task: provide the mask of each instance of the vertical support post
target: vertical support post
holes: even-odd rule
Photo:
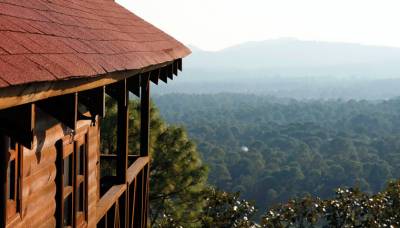
[[[141,77],[141,120],[140,141],[140,156],[149,156],[149,149],[150,115],[150,73],[146,74],[142,74]],[[146,206],[149,201],[149,196],[146,192],[148,191],[148,182],[149,176],[143,173],[143,180],[139,183],[141,183],[142,192],[140,193],[142,196],[142,209],[141,207],[143,217],[141,218],[142,222],[142,227],[145,227],[145,224],[147,224],[148,210]],[[145,170],[142,171],[145,172]]]
[[[7,170],[8,166],[9,154],[10,138],[4,134],[0,133],[0,181],[1,185],[0,190],[0,227],[6,227],[7,215]]]
[[[127,82],[125,78],[124,80],[120,81],[117,86],[119,95],[117,101],[117,113],[118,117],[117,124],[117,151],[118,155],[117,164],[117,176],[120,184],[126,184],[127,180],[128,158],[128,146],[129,114],[129,92],[127,88]],[[127,218],[126,213],[127,212],[126,207],[127,206],[126,193],[121,197],[121,201],[119,207],[115,209],[119,211],[119,218],[121,222],[119,227],[125,227]]]
[[[143,189],[144,184],[143,175],[143,171],[139,172],[136,178],[135,193],[134,207],[133,220],[133,227],[142,228],[143,228],[143,220],[144,214],[148,214],[143,209],[144,194]]]
[[[56,149],[57,156],[56,157],[56,163],[57,171],[55,180],[56,184],[56,211],[55,215],[56,219],[56,227],[58,228],[62,228],[63,226],[63,213],[64,215],[63,209],[64,211],[63,204],[63,199],[64,191],[63,193],[64,188],[63,183],[64,168],[63,159],[63,142],[62,140],[58,140],[55,145]]]
[[[150,117],[150,80],[149,82],[150,73],[146,73],[141,75],[141,104],[140,109],[141,107],[141,119],[140,140],[140,156],[148,156],[149,150],[149,139]]]
[[[129,94],[127,89],[126,80],[122,80],[117,82],[115,86],[115,90],[118,95],[114,97],[117,99],[117,160],[117,176],[119,184],[125,184],[127,180],[126,172],[128,167],[128,131],[129,125],[128,127],[129,109]]]
[[[128,155],[128,134],[129,124],[128,126],[129,118],[129,96],[128,83],[127,79],[123,79],[113,84],[107,86],[105,92],[117,101],[117,168],[116,172],[117,176],[117,182],[120,184],[127,184]],[[127,198],[125,193],[120,199],[119,206],[116,210],[119,210],[120,227],[125,227],[127,220]]]
[[[149,208],[149,185],[150,165],[150,161],[144,168],[143,172],[144,172],[145,179],[144,188],[144,212],[145,210],[143,221],[144,219],[144,228],[148,227],[148,219],[147,219]]]

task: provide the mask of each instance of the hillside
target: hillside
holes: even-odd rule
[[[279,39],[256,42],[249,42],[214,52],[202,51],[194,48],[192,56],[187,59],[185,65],[187,69],[197,68],[208,69],[226,69],[243,70],[266,69],[284,72],[290,68],[302,70],[308,74],[328,69],[337,69],[332,73],[341,72],[347,73],[358,72],[365,72],[372,73],[367,70],[379,67],[387,69],[400,69],[396,66],[400,59],[400,48],[372,46],[348,43],[319,42],[315,41],[305,41],[294,39]],[[307,76],[299,74],[298,76]]]
[[[193,54],[185,60],[184,66],[185,70],[181,77],[167,87],[156,88],[157,93],[181,92],[186,93],[208,93],[233,92],[263,94],[281,97],[312,98],[375,99],[383,99],[400,95],[397,88],[400,83],[400,48],[369,46],[357,44],[304,41],[293,39],[280,39],[258,42],[249,42],[219,51],[211,52],[203,51],[197,48],[193,48]]]
[[[395,99],[381,102],[332,100],[326,101],[306,101],[240,94],[194,95],[175,94],[156,97],[155,101],[163,117],[171,124],[181,124],[186,127],[191,137],[195,139],[203,159],[210,168],[209,182],[227,191],[240,191],[246,199],[255,200],[262,212],[265,207],[284,202],[291,198],[309,195],[325,198],[334,196],[334,188],[358,186],[365,191],[375,193],[383,189],[388,180],[400,178],[398,171],[400,158],[400,133],[399,122],[400,99]]]

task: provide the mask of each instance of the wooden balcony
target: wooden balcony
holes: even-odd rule
[[[97,204],[96,217],[97,227],[139,227],[143,228],[147,226],[148,192],[149,186],[148,180],[149,170],[149,157],[147,156],[142,157],[134,156],[130,156],[131,164],[127,170],[127,181],[123,184],[113,184],[109,181],[110,186],[106,192],[102,196]],[[112,160],[118,158],[114,155],[102,155],[101,159]]]

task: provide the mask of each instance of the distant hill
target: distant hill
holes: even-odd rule
[[[288,38],[280,39],[245,43],[214,52],[201,51],[200,49],[194,48],[194,53],[187,61],[187,67],[204,67],[204,65],[215,68],[236,68],[240,69],[263,68],[298,67],[319,67],[349,65],[353,65],[392,63],[399,63],[400,59],[400,48],[374,46],[370,46],[351,43],[339,43],[329,42],[307,41]]]
[[[360,83],[365,84],[366,81],[384,80],[381,84],[385,84],[387,79],[400,80],[400,48],[372,46],[348,43],[305,41],[294,39],[277,39],[257,42],[249,42],[213,52],[204,51],[192,46],[193,54],[184,60],[184,71],[181,78],[175,82],[167,89],[161,89],[160,92],[188,92],[198,93],[235,92],[249,92],[270,94],[279,96],[280,91],[292,90],[293,85],[301,89],[306,85],[315,89],[314,84],[324,88],[329,87],[334,90],[338,86],[353,90],[351,87]],[[288,85],[290,87],[277,88],[276,85]],[[303,97],[315,97],[312,93]],[[331,92],[332,96],[336,97],[335,92]],[[368,85],[375,84],[368,81]]]

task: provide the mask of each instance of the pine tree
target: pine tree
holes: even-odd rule
[[[200,223],[198,219],[205,203],[203,195],[205,191],[208,172],[206,167],[202,162],[196,147],[192,140],[189,139],[185,130],[181,127],[173,126],[169,126],[162,120],[156,107],[152,103],[151,107],[150,132],[150,154],[151,158],[150,165],[150,224],[154,227],[198,227]],[[112,153],[115,151],[116,139],[116,105],[111,99],[107,99],[107,115],[102,121],[102,151]],[[129,122],[129,154],[138,154],[140,146],[139,140],[140,134],[140,103],[132,99],[129,106],[130,107]],[[102,166],[103,172],[110,168],[110,165],[106,166]]]

